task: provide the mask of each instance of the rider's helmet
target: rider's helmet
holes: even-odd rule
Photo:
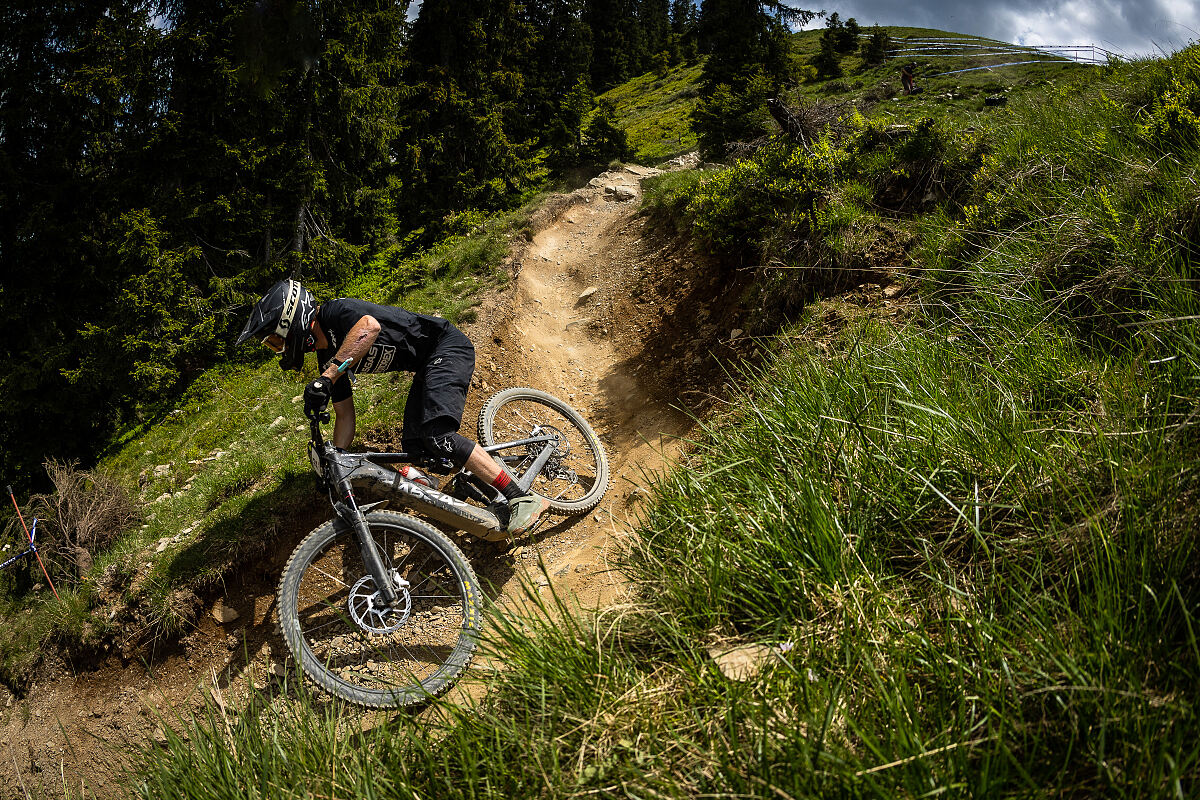
[[[281,370],[298,370],[302,367],[305,352],[311,347],[310,327],[315,316],[316,308],[315,298],[297,281],[288,279],[277,282],[259,301],[253,308],[249,320],[234,345],[240,345],[251,338],[264,339],[272,334],[278,335],[284,344],[279,352]]]

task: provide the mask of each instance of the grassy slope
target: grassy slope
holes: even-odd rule
[[[366,792],[439,797],[714,796],[794,797],[999,796],[1189,796],[1200,774],[1196,684],[1200,676],[1195,499],[1200,492],[1196,396],[1200,351],[1192,254],[1200,241],[1193,176],[1200,167],[1200,123],[1182,109],[1200,95],[1200,55],[1074,74],[996,112],[954,107],[939,123],[907,116],[929,97],[899,100],[806,152],[777,143],[729,170],[664,179],[654,190],[656,213],[674,215],[716,250],[792,270],[762,270],[763,296],[805,294],[887,268],[910,299],[907,317],[869,290],[855,303],[816,300],[771,343],[778,356],[752,374],[724,417],[709,422],[686,466],[658,487],[626,566],[641,591],[641,603],[592,617],[551,609],[550,619],[498,620],[492,635],[506,668],[477,707],[442,706],[448,725],[383,725],[366,734],[338,735],[335,716],[255,717],[231,748],[220,728],[205,722],[147,767],[146,796],[204,795],[199,780],[240,781],[235,765],[249,759],[263,784],[336,797]],[[761,672],[745,681],[727,678],[716,661],[733,644],[760,658]],[[340,760],[336,776],[324,768],[336,741]]]
[[[993,68],[969,72],[958,71],[1015,61],[1012,57],[947,55],[938,57],[914,56],[920,94],[902,97],[897,60],[875,67],[867,67],[856,54],[843,57],[844,77],[834,80],[811,80],[797,84],[792,93],[793,99],[857,100],[865,95],[875,100],[886,99],[899,114],[916,115],[931,112],[938,116],[982,110],[984,97],[994,94],[1036,92],[1056,78],[1084,69],[1068,62]],[[647,73],[600,95],[615,105],[622,129],[626,131],[636,161],[653,165],[696,148],[698,139],[691,130],[688,118],[698,99],[702,62],[684,65],[664,75]],[[904,50],[907,40],[928,37],[951,37],[968,42],[988,43],[992,40],[921,28],[888,27],[896,48]],[[821,32],[817,29],[796,34],[794,58],[798,71],[817,53]]]
[[[688,115],[699,97],[698,87],[702,64],[682,66],[663,76],[648,73],[610,90],[599,97],[614,103],[621,128],[626,132],[629,144],[634,153],[633,159],[639,163],[656,164],[675,156],[696,149],[697,138],[690,128]]]

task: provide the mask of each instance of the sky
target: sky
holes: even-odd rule
[[[864,27],[872,24],[929,27],[959,33],[978,35],[1024,45],[1096,45],[1125,57],[1154,56],[1172,52],[1200,39],[1200,0],[903,0],[827,0],[821,5],[789,0],[789,4],[839,13],[843,20],[853,16]],[[821,27],[822,23],[817,21],[808,27]]]
[[[821,3],[802,0],[784,0],[797,7],[839,13],[843,20],[853,17],[862,25],[878,24],[936,28],[947,31],[989,37],[1012,43],[1037,46],[1096,45],[1123,57],[1158,56],[1173,52],[1200,39],[1200,0],[825,0]],[[421,0],[413,0],[409,16],[415,16]],[[818,19],[808,27],[820,27],[824,24]]]

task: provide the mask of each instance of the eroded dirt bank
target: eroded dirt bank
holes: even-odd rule
[[[469,333],[477,346],[477,371],[463,429],[470,436],[479,407],[493,392],[512,386],[533,386],[563,397],[590,419],[609,451],[613,486],[599,507],[582,518],[552,518],[528,540],[509,548],[466,539],[461,542],[481,578],[495,586],[501,605],[519,595],[520,580],[556,590],[587,608],[618,603],[626,587],[611,562],[644,495],[648,478],[674,456],[692,421],[677,406],[702,407],[718,359],[740,353],[733,286],[676,241],[655,236],[635,214],[640,180],[655,171],[633,166],[618,173],[606,173],[581,190],[552,201],[534,238],[511,257],[516,279],[508,289],[486,299]],[[290,547],[322,519],[296,519],[294,527],[281,533],[277,558],[249,567],[227,587],[223,601],[239,612],[237,620],[221,625],[205,610],[191,635],[142,664],[110,664],[76,675],[69,670],[33,686],[27,698],[0,707],[0,798],[83,793],[105,796],[119,794],[121,746],[163,739],[162,722],[201,707],[205,690],[234,706],[244,686],[277,687],[285,650],[274,629],[274,585]],[[370,418],[361,420],[369,445],[386,444],[386,432],[369,432]]]

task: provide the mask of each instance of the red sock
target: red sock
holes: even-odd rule
[[[518,485],[514,482],[506,470],[502,469],[492,482],[491,485],[502,493],[506,499],[511,500],[522,495],[522,491]]]

